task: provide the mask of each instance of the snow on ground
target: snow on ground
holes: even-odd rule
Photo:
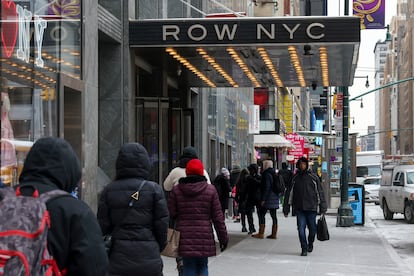
[[[394,219],[388,221],[384,219],[383,215],[382,210],[379,205],[370,204],[366,204],[365,208],[366,222],[366,227],[371,225],[375,227],[375,231],[379,234],[394,248],[396,252],[406,265],[414,270],[414,224],[408,224],[406,223],[402,214],[394,214]]]

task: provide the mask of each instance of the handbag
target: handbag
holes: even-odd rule
[[[325,217],[326,216],[322,214],[318,220],[317,223],[317,239],[320,241],[324,241],[329,240],[330,237]]]
[[[176,258],[180,255],[178,253],[179,249],[180,233],[179,231],[175,229],[175,225],[174,224],[174,228],[168,228],[167,239],[167,244],[163,251],[161,253],[163,256]]]
[[[112,248],[113,240],[113,234],[119,230],[119,224],[120,226],[128,215],[131,208],[130,209],[129,207],[128,212],[124,217],[122,221],[117,225],[115,227],[111,233],[109,234],[103,235],[103,238],[104,246],[108,256],[109,256]],[[131,207],[133,206],[133,201],[139,199],[139,193],[144,184],[145,184],[146,180],[143,180],[139,185],[137,191],[132,194],[131,197],[132,198],[129,203],[128,206]]]

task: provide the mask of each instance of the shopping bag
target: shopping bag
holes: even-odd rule
[[[325,215],[321,215],[317,222],[317,239],[320,241],[324,241],[329,240],[329,233],[325,217]]]
[[[168,229],[167,240],[167,245],[163,251],[162,250],[161,255],[168,257],[173,257],[175,258],[179,256],[178,253],[180,236],[180,232],[172,228],[170,228]]]

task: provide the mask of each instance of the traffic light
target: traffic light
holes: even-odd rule
[[[337,107],[337,96],[336,92],[333,96],[332,104],[332,108],[335,114]]]
[[[321,96],[320,94],[320,105],[323,106],[327,106],[327,97],[328,87],[323,87],[323,91]]]

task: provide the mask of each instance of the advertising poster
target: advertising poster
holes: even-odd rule
[[[353,15],[360,18],[361,26],[361,30],[366,29],[384,29],[385,13],[385,0],[353,0]]]

